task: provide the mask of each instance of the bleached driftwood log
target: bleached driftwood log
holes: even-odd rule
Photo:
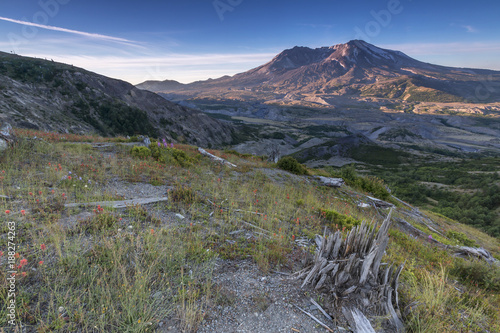
[[[344,181],[342,178],[332,178],[320,176],[316,176],[316,177],[320,182],[321,185],[331,187],[339,187],[343,186],[345,182]]]
[[[488,251],[481,247],[482,248],[475,248],[471,247],[461,246],[456,249],[455,254],[456,256],[463,257],[472,257],[485,260],[486,261],[491,264],[493,264],[500,265],[500,262],[494,257]]]
[[[231,167],[237,167],[236,165],[231,163],[226,160],[216,156],[208,152],[202,148],[198,148],[198,151],[203,155],[207,156],[213,160],[221,163],[225,165],[227,165]]]
[[[98,205],[107,207],[118,208],[126,208],[127,206],[140,205],[148,204],[153,203],[164,201],[168,201],[168,197],[155,197],[153,198],[142,198],[126,200],[116,201],[103,201],[97,202],[75,203],[70,203],[63,205],[67,208],[83,206],[96,206]]]
[[[393,304],[398,308],[398,297],[397,290],[399,277],[403,268],[403,264],[395,271],[393,266],[381,263],[382,258],[389,241],[388,232],[391,221],[391,211],[378,230],[375,225],[364,222],[359,226],[354,228],[343,238],[340,231],[325,237],[318,236],[316,240],[318,245],[313,264],[305,269],[297,273],[299,279],[304,279],[302,287],[310,283],[315,289],[325,291],[333,295],[335,299],[348,298],[351,304],[356,304],[357,311],[345,310],[351,315],[350,319],[359,317],[361,327],[366,327],[366,322],[361,315],[353,315],[360,311],[367,318],[368,314],[390,318],[385,324],[393,330],[400,332],[405,328],[396,311]],[[367,328],[359,332],[371,332]]]
[[[367,196],[367,197],[376,208],[394,208],[394,205],[391,203],[378,199],[373,197]]]

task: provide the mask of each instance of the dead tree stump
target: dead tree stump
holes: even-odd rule
[[[373,316],[390,318],[383,324],[387,329],[399,332],[404,330],[403,324],[395,309],[398,309],[398,282],[404,263],[396,269],[391,265],[380,263],[389,241],[388,232],[391,222],[391,212],[388,216],[377,231],[377,226],[370,223],[363,222],[360,226],[354,228],[343,238],[340,231],[323,237],[319,236],[316,241],[318,245],[313,264],[297,273],[299,279],[304,279],[302,287],[309,284],[316,289],[330,293],[333,298],[348,303],[349,310],[344,308],[344,313],[361,313],[368,317]],[[350,321],[364,317],[359,315],[345,316],[352,326],[366,327],[366,321],[357,323]]]

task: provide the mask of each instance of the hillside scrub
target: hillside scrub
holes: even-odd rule
[[[372,172],[385,180],[391,187],[395,195],[401,199],[443,215],[452,219],[475,227],[482,230],[495,237],[500,237],[500,167],[500,159],[496,157],[463,160],[459,162],[440,162],[420,164],[395,168],[374,169]]]
[[[384,200],[390,199],[390,193],[385,185],[383,180],[373,176],[360,176],[356,171],[354,165],[348,165],[343,167],[338,171],[331,168],[327,169],[332,177],[339,177],[343,179],[348,185],[360,190],[371,193],[375,197]]]
[[[78,143],[67,143],[68,137],[48,133],[45,140],[32,140],[33,134],[26,132],[15,146],[0,156],[0,211],[3,221],[15,222],[16,298],[16,323],[40,332],[61,331],[149,332],[174,319],[178,330],[194,332],[204,324],[207,317],[214,316],[226,294],[216,282],[215,267],[221,263],[236,267],[243,261],[249,261],[264,276],[296,272],[314,249],[314,235],[339,229],[344,238],[349,225],[364,221],[381,222],[388,212],[382,209],[358,207],[367,198],[349,186],[339,189],[322,187],[301,177],[273,169],[273,164],[251,156],[238,156],[229,152],[209,151],[236,164],[238,168],[230,169],[198,154],[196,147],[181,145],[174,146],[190,163],[185,168],[177,160],[164,163],[151,156],[142,159],[132,156],[130,147],[118,143],[101,147]],[[401,278],[400,308],[408,331],[452,332],[457,331],[500,331],[498,310],[500,304],[495,276],[487,273],[487,266],[476,269],[477,264],[452,257],[446,250],[435,246],[426,239],[417,239],[399,230],[394,222],[384,261],[399,265],[406,261]],[[454,222],[432,216],[442,235],[451,230],[465,235],[498,256],[500,247],[499,241]],[[0,242],[0,298],[2,304],[7,304],[8,225],[4,222]],[[125,197],[163,196],[166,191],[170,201],[116,209],[105,206],[102,202],[121,200]],[[397,207],[393,214],[413,224],[421,223],[409,217],[407,207]],[[0,309],[0,327],[8,328],[6,307]],[[74,142],[102,142],[102,137],[83,137]],[[243,302],[227,303],[227,307],[243,307]],[[438,304],[426,295],[440,295]],[[173,152],[164,147],[159,155]],[[319,299],[324,294],[310,294]],[[80,203],[72,207],[65,207],[70,203]],[[316,293],[309,289],[299,292]]]
[[[187,155],[184,151],[174,148],[173,144],[168,148],[166,142],[162,143],[158,142],[152,142],[149,147],[151,152],[151,156],[157,161],[161,163],[168,164],[178,164],[179,166],[186,167],[190,165],[193,161],[193,159],[187,156]]]
[[[307,175],[308,173],[307,168],[298,162],[297,160],[290,156],[286,156],[282,158],[277,162],[277,167],[283,170],[299,175]]]

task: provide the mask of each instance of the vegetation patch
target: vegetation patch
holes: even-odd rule
[[[495,292],[500,292],[500,267],[492,264],[489,264],[483,261],[477,260],[461,260],[457,259],[450,273],[459,278],[462,282],[473,286],[478,287]]]
[[[178,149],[174,148],[173,144],[169,145],[165,142],[162,143],[158,142],[152,142],[149,147],[152,157],[159,162],[165,164],[178,165],[182,167],[186,167],[192,165],[193,159],[189,157],[185,151]]]
[[[298,162],[297,160],[290,156],[286,156],[282,158],[277,162],[277,167],[283,170],[299,175],[305,175],[309,174],[307,168]]]
[[[312,244],[316,234],[323,234],[325,226],[346,236],[347,230],[363,221],[380,221],[387,211],[357,206],[367,198],[353,184],[339,188],[319,187],[303,178],[269,172],[274,165],[266,161],[221,151],[210,151],[216,155],[227,158],[239,166],[235,169],[205,159],[196,164],[197,147],[176,145],[193,164],[183,168],[177,161],[167,164],[148,158],[142,160],[132,156],[130,147],[123,145],[68,145],[65,141],[100,142],[118,139],[45,133],[42,140],[33,140],[34,132],[18,131],[18,143],[0,155],[0,195],[15,200],[0,200],[0,215],[2,220],[15,222],[17,250],[13,258],[16,268],[16,323],[41,332],[88,332],[145,332],[161,330],[166,320],[175,320],[176,330],[194,332],[208,315],[217,318],[214,306],[241,306],[231,294],[213,285],[215,258],[223,257],[237,276],[240,261],[251,259],[259,268],[258,275],[267,274],[273,279],[279,276],[274,272],[293,273],[315,251],[314,245],[303,248],[302,244]],[[390,229],[384,262],[405,263],[401,276],[399,309],[409,332],[500,332],[499,322],[498,271],[488,264],[455,258],[445,249],[426,239],[416,238],[397,229]],[[415,177],[442,178],[475,186],[482,183],[490,185],[498,166],[495,159],[474,161],[468,167],[470,172],[461,173],[467,162],[457,163],[454,173],[439,165],[427,165],[428,170],[406,171],[404,164],[397,167]],[[473,239],[497,257],[500,253],[498,240],[479,231],[422,209],[420,213],[436,223],[436,230],[450,238],[452,244],[469,244]],[[169,204],[146,204],[111,210],[89,203],[124,199],[115,192],[117,186],[127,194],[129,186],[161,196],[165,192],[148,184],[156,182],[169,185]],[[268,306],[267,293],[243,296],[259,312]],[[416,225],[419,220],[407,206],[394,207],[393,215]],[[7,270],[0,269],[0,301],[7,304]],[[357,174],[351,170],[336,170],[356,184]],[[0,306],[0,326],[7,327],[7,309]],[[5,222],[0,229],[5,236],[10,230]],[[0,247],[7,248],[8,237],[2,237]],[[186,218],[173,221],[171,216],[180,213]],[[7,252],[0,253],[0,261],[7,262]],[[326,170],[313,172],[327,176]]]
[[[334,210],[328,209],[320,209],[319,212],[324,219],[330,222],[330,226],[331,230],[345,229],[349,230],[355,226],[361,225],[361,221],[349,216],[344,215]]]
[[[392,166],[397,165],[401,163],[406,159],[411,157],[410,154],[402,151],[391,148],[382,147],[377,145],[368,145],[365,144],[353,147],[349,150],[349,156],[358,161],[367,163],[373,165]]]
[[[146,159],[152,155],[151,150],[146,147],[142,146],[134,146],[131,150],[131,152],[130,152],[132,156],[141,159]]]
[[[456,241],[459,245],[467,246],[469,247],[473,247],[477,246],[476,241],[470,239],[463,233],[450,230],[446,233],[446,237]]]
[[[418,163],[396,167],[372,168],[372,172],[387,182],[393,191],[394,195],[401,199],[428,209],[454,220],[480,228],[493,236],[500,237],[500,176],[499,172],[500,158],[496,157],[481,158],[448,162]],[[422,182],[447,185],[443,187],[433,187],[422,184]]]
[[[197,194],[191,187],[183,185],[178,185],[173,189],[168,191],[169,195],[169,197],[173,202],[187,204],[185,205],[190,205],[200,200]]]
[[[375,176],[362,176],[358,175],[354,166],[355,165],[349,165],[341,168],[339,172],[331,168],[328,169],[332,177],[339,177],[343,179],[348,185],[363,191],[371,193],[375,197],[384,200],[390,199],[390,193],[388,189],[383,180],[378,178]]]

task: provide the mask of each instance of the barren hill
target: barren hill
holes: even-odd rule
[[[103,135],[121,134],[125,135],[142,134],[161,136],[180,141],[184,141],[203,146],[227,143],[232,140],[233,128],[229,125],[220,122],[198,111],[172,103],[154,93],[138,89],[126,82],[96,74],[83,69],[55,62],[4,53],[0,53],[0,88],[2,93],[0,101],[0,119],[9,120],[13,126],[78,133],[87,133],[96,132]]]

